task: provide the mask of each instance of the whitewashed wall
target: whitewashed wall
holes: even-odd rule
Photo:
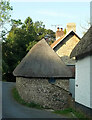
[[[91,97],[92,97],[90,91],[91,93],[91,88],[89,87],[92,87],[92,85],[90,85],[90,77],[92,79],[90,75],[90,74],[92,71],[90,73],[90,62],[92,58],[88,56],[89,57],[86,57],[83,59],[77,61],[76,66],[76,72],[75,87],[75,101],[79,103],[88,107],[92,108],[92,104],[90,104],[91,100],[92,100]]]

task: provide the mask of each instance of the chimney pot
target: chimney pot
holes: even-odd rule
[[[63,31],[63,28],[61,28],[61,31]]]
[[[57,27],[57,31],[59,31],[59,27]]]
[[[64,34],[63,28],[61,28],[57,27],[56,35],[56,39],[62,37]]]

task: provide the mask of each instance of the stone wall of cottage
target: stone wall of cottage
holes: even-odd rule
[[[41,105],[46,108],[54,109],[58,110],[56,109],[61,109],[69,107],[69,84],[68,80],[61,80],[59,79],[54,82],[56,83],[49,83],[48,79],[35,79],[34,77],[34,79],[19,77],[17,77],[16,80],[16,87],[19,93],[19,94],[24,101],[25,99],[25,101],[30,103],[31,102],[37,103]]]

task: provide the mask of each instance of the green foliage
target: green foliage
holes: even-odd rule
[[[34,30],[35,30],[37,36],[37,40],[41,40],[43,37],[44,39],[44,37],[46,34],[45,30],[46,32],[45,27],[46,26],[42,24],[44,23],[40,21],[36,21],[33,26],[34,26]]]
[[[1,41],[5,40],[5,35],[7,34],[7,30],[5,24],[6,26],[6,23],[10,22],[11,14],[10,16],[10,11],[13,10],[12,6],[10,6],[10,4],[9,0],[1,0],[0,3],[0,29],[1,27],[0,34],[0,40],[3,40]]]
[[[28,51],[38,42],[36,41],[31,41],[33,42],[29,42],[29,44],[27,46],[27,51]]]
[[[49,36],[53,39],[55,39],[55,32],[51,31],[53,30],[48,29],[47,31],[46,29],[46,33],[49,35],[51,35]]]
[[[64,34],[66,34],[66,27],[64,30]]]
[[[4,26],[2,25],[4,24],[8,21],[10,20],[11,15],[8,13],[13,9],[12,6],[11,7],[9,1],[5,0],[1,0],[0,5],[0,26]]]
[[[21,25],[22,25],[22,23],[20,19],[17,20],[11,19],[11,23],[12,29],[15,27],[17,27]]]
[[[15,68],[20,62],[22,59],[33,46],[34,45],[40,40],[45,37],[45,35],[49,33],[50,34],[54,34],[53,31],[47,30],[45,29],[45,25],[42,24],[44,23],[40,21],[40,22],[38,21],[34,23],[30,17],[27,18],[23,24],[20,19],[16,20],[12,19],[9,18],[11,18],[10,11],[13,9],[11,5],[10,7],[10,3],[9,0],[1,0],[0,3],[0,27],[2,27],[2,30],[0,34],[0,39],[2,38],[3,43],[2,44],[2,60],[3,58],[2,65],[2,71],[3,79],[9,81],[15,81],[15,78],[12,73]],[[9,31],[4,27],[7,22],[11,22],[11,30]],[[6,36],[7,33],[9,33],[7,37],[6,39]]]
[[[64,114],[69,114],[67,113],[72,112],[72,108],[68,108],[64,110],[59,110],[55,111],[55,113]]]
[[[50,45],[55,41],[53,39],[49,41],[48,42],[49,46]]]
[[[24,29],[19,28],[15,28],[11,30],[5,42],[3,42],[2,47],[3,45],[2,53],[3,61],[4,59],[3,66],[3,74],[5,77],[6,73],[12,74],[13,71],[18,64],[27,53],[28,51],[27,47],[29,46],[30,42],[32,42],[34,40],[34,36],[30,34],[28,34],[28,32]],[[8,68],[7,72],[6,69],[6,68]],[[31,47],[30,48],[33,46],[31,45],[30,45]]]
[[[26,22],[22,23],[21,20],[12,20],[12,26],[10,31],[8,35],[7,36],[6,40],[2,43],[3,49],[2,49],[3,65],[2,63],[3,71],[3,79],[6,79],[8,81],[9,78],[9,81],[15,81],[12,79],[16,79],[13,76],[12,71],[13,73],[13,71],[20,62],[22,59],[27,53],[37,42],[43,38],[48,34],[50,35],[50,33],[52,38],[54,36],[54,32],[50,30],[47,30],[43,27],[45,27],[42,22],[38,22],[38,21],[34,23],[33,22],[31,18],[29,16],[25,21]]]
[[[49,30],[45,29],[45,25],[42,24],[44,23],[40,21],[36,21],[34,24],[34,28],[37,36],[37,40],[42,40],[40,39],[47,37],[45,38],[49,38],[54,39],[55,37],[55,32],[51,31],[53,30],[47,29]]]
[[[81,112],[74,110],[76,109],[70,108],[69,108],[62,110],[58,110],[54,111],[54,113],[59,114],[65,115],[65,116],[73,118],[79,118],[79,120],[81,120],[81,118],[85,119],[86,120],[87,119],[83,113],[79,113]]]
[[[12,94],[15,100],[19,103],[28,107],[40,109],[42,109],[44,108],[40,105],[33,102],[28,103],[23,100],[20,96],[16,88],[13,88],[12,90]]]

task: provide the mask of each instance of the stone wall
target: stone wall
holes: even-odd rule
[[[68,93],[69,88],[68,88],[69,86],[69,84],[68,80],[56,80],[54,84],[53,82],[53,84],[48,82],[48,79],[33,79],[27,78],[17,77],[16,80],[16,87],[19,93],[22,98],[23,99],[27,102],[34,102],[39,104],[43,106],[44,107],[54,109],[60,109],[67,108],[69,104],[68,105],[69,91]]]

